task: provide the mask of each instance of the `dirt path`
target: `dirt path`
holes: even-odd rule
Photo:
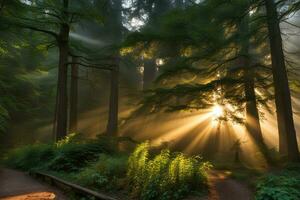
[[[209,177],[209,190],[210,194],[208,199],[211,200],[251,200],[253,199],[253,195],[250,189],[244,184],[237,181],[227,176],[229,175],[224,171],[211,171]]]
[[[9,169],[4,169],[0,168],[0,200],[45,200],[54,199],[63,200],[67,200],[67,199],[62,192],[46,184],[40,182],[34,179],[25,173]]]

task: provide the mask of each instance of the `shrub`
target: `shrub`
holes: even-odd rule
[[[103,147],[98,144],[100,143],[94,142],[85,142],[83,143],[71,143],[62,145],[56,148],[55,155],[55,156],[48,165],[48,169],[56,171],[60,171],[71,172],[77,171],[87,165],[87,163],[95,160],[98,158],[99,154],[104,152],[104,151]]]
[[[82,135],[75,133],[70,134],[60,141],[56,143],[56,147],[57,146],[54,159],[48,164],[48,169],[56,171],[73,172],[77,171],[86,166],[89,162],[96,161],[101,153],[107,153],[112,154],[118,151],[116,147],[118,143],[116,138],[112,137],[104,136],[100,136],[95,140],[83,140]]]
[[[109,190],[118,189],[117,179],[126,177],[127,162],[128,156],[124,155],[118,155],[110,156],[112,155],[101,154],[99,158],[96,162],[91,164],[85,168],[76,176],[76,180],[81,184],[88,187],[99,188],[103,188]]]
[[[202,162],[200,157],[189,157],[181,153],[173,154],[168,150],[163,150],[151,160],[149,152],[150,146],[148,142],[146,142],[138,146],[129,158],[127,176],[132,193],[134,195],[144,200],[160,199],[164,200],[171,199],[180,199],[193,190],[201,190],[206,186],[207,172],[211,165],[206,162]]]
[[[82,140],[82,135],[78,133],[71,133],[69,134],[62,139],[57,142],[56,145],[57,147],[61,147],[68,144],[73,143],[79,142],[80,140],[81,138]]]
[[[296,200],[300,199],[300,176],[299,172],[286,170],[282,172],[277,174],[270,174],[265,176],[260,179],[257,185],[256,190],[256,200]]]
[[[46,163],[54,157],[54,149],[53,145],[43,144],[36,144],[34,145],[30,145],[17,148],[11,151],[7,154],[4,163],[13,168],[17,168],[23,170],[29,170],[37,168],[43,168],[44,166],[48,164]]]
[[[38,144],[25,146],[9,151],[4,162],[11,167],[16,168],[23,170],[39,169],[56,171],[61,172],[73,172],[77,171],[86,166],[89,162],[96,161],[101,153],[107,153],[112,154],[117,152],[117,140],[112,137],[101,137],[95,140],[83,140],[80,134],[70,134],[63,139],[58,142],[54,145],[46,144]]]

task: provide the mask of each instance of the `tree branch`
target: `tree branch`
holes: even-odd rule
[[[66,64],[70,65],[68,64],[73,64],[78,65],[89,68],[101,69],[102,70],[112,71],[115,70],[111,67],[102,67],[95,65],[89,65],[79,62],[69,62]]]

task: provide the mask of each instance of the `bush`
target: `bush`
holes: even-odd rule
[[[86,166],[89,162],[97,160],[101,153],[108,153],[112,154],[117,152],[117,139],[110,137],[100,137],[96,140],[83,140],[80,135],[76,134],[70,134],[54,145],[46,144],[38,144],[25,146],[9,151],[4,162],[10,167],[17,168],[23,170],[39,169],[48,170],[67,172],[74,172]]]
[[[53,145],[43,144],[34,144],[36,145],[25,146],[15,149],[11,151],[7,154],[4,163],[13,168],[15,168],[23,170],[29,170],[39,168],[43,168],[44,166],[48,164],[46,163],[54,157],[54,147]]]
[[[300,176],[299,172],[295,171],[285,170],[285,171],[275,174],[270,174],[265,176],[260,179],[257,185],[256,190],[256,200],[299,200],[300,198]]]
[[[193,190],[200,190],[206,188],[207,172],[211,165],[206,162],[202,162],[200,157],[188,157],[182,153],[173,154],[168,150],[163,150],[151,160],[149,152],[150,146],[148,142],[146,142],[138,146],[129,158],[127,176],[131,190],[133,195],[145,200],[160,199],[164,200],[171,199],[180,199]]]
[[[85,186],[94,188],[98,189],[100,188],[110,190],[119,189],[118,183],[118,179],[126,177],[126,173],[128,156],[124,155],[118,155],[110,156],[112,155],[101,154],[99,158],[96,162],[91,164],[87,167],[82,170],[76,177],[75,179],[81,184]]]
[[[61,147],[68,144],[72,143],[76,143],[80,141],[82,139],[82,135],[78,133],[71,133],[69,134],[62,139],[57,142],[56,145],[57,147]]]
[[[77,171],[82,168],[86,166],[89,162],[94,161],[98,158],[99,154],[105,152],[104,148],[97,142],[86,142],[84,143],[73,143],[65,144],[56,148],[55,155],[55,156],[48,165],[47,168],[51,170],[57,171],[72,172]]]

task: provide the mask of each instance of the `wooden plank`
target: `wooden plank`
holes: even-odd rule
[[[95,197],[96,199],[103,200],[119,200],[103,194],[97,192],[83,187],[75,184],[73,183],[71,183],[59,178],[52,175],[40,172],[31,172],[32,175],[37,176],[43,177],[44,179],[47,178],[51,179],[51,182],[57,182],[60,184],[64,185],[68,187],[72,190],[74,190],[82,194],[86,194],[86,195]]]

